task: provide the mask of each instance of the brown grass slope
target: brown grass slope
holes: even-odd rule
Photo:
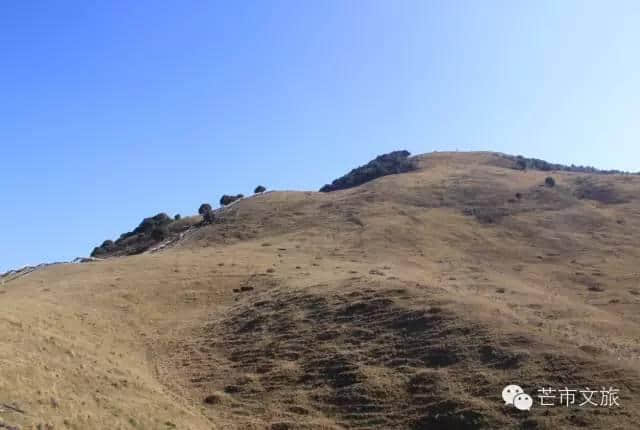
[[[380,178],[356,188],[329,193],[275,192],[240,201],[222,212],[218,223],[189,231],[178,242],[158,252],[79,265],[52,266],[0,285],[0,428],[143,429],[554,429],[559,428],[632,429],[640,424],[640,322],[639,251],[635,243],[640,231],[640,176],[514,171],[509,161],[490,153],[436,153],[418,157],[419,171]],[[612,386],[620,390],[620,408],[541,407],[535,395],[538,387],[577,388]],[[528,414],[502,405],[501,389],[516,382],[534,397],[534,406]],[[557,180],[554,188],[541,186],[549,174]]]

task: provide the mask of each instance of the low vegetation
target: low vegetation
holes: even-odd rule
[[[352,170],[347,174],[322,187],[320,192],[330,192],[354,187],[380,177],[388,175],[408,172],[416,169],[416,165],[409,159],[410,154],[407,150],[402,150],[380,155],[368,163]]]
[[[618,204],[627,203],[630,199],[630,195],[625,195],[619,191],[621,190],[610,184],[597,182],[592,178],[584,177],[586,178],[577,178],[575,181],[575,191],[574,193],[577,198],[595,201],[604,204]]]
[[[254,189],[254,194],[262,193],[266,191],[266,188],[264,186],[260,185]]]
[[[244,195],[242,194],[238,194],[234,196],[232,195],[226,195],[226,194],[221,197],[220,201],[220,205],[222,206],[226,206],[237,200],[238,200],[244,197]]]
[[[529,158],[519,155],[516,156],[507,154],[500,154],[500,156],[514,162],[514,168],[520,170],[524,170],[528,169],[546,171],[563,171],[600,174],[619,174],[628,173],[618,170],[601,170],[594,167],[588,166],[565,165],[556,163],[552,163],[536,158]]]
[[[92,257],[102,258],[121,255],[133,255],[142,253],[158,243],[168,239],[173,235],[183,230],[187,229],[191,225],[192,219],[178,217],[172,218],[163,212],[156,215],[143,219],[141,223],[132,231],[121,234],[117,240],[106,240],[99,246],[94,248],[91,254]]]
[[[199,207],[198,212],[200,215],[204,215],[206,213],[211,211],[212,209],[211,205],[208,203],[204,203]]]

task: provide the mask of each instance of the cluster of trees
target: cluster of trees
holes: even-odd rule
[[[116,241],[106,240],[99,246],[94,249],[91,254],[92,257],[99,257],[112,254],[126,254],[128,255],[140,253],[149,248],[153,243],[162,241],[169,237],[170,233],[168,227],[174,220],[165,213],[159,213],[157,215],[143,219],[141,223],[132,231],[121,234]]]
[[[524,157],[520,155],[516,156],[505,154],[501,154],[501,156],[510,160],[515,161],[517,169],[523,170],[530,169],[545,171],[563,171],[587,173],[608,174],[621,174],[626,173],[619,170],[602,170],[589,166],[577,166],[573,164],[569,166],[555,163],[550,163],[542,159]]]
[[[141,223],[132,231],[121,234],[117,240],[106,240],[99,246],[94,248],[91,254],[94,257],[101,257],[113,255],[128,255],[140,253],[148,249],[156,243],[167,239],[172,235],[169,227],[171,223],[179,221],[183,218],[178,213],[172,218],[165,213],[159,213],[159,214],[143,219]],[[199,207],[198,212],[203,218],[204,224],[209,224],[215,222],[215,211],[209,203],[204,203]],[[241,193],[236,195],[223,195],[220,201],[221,206],[225,206],[239,199],[244,197]],[[266,191],[265,186],[260,185],[255,188],[254,193],[262,193]],[[181,228],[188,228],[188,223],[178,226],[178,230]]]
[[[203,203],[199,208],[198,212],[203,218],[203,223],[213,223],[215,219],[215,215],[214,211],[212,207],[209,203]],[[221,197],[219,202],[221,206],[226,206],[237,200],[238,200],[244,197],[244,194],[230,195],[226,195],[226,194]],[[262,193],[266,191],[266,187],[259,185],[254,189],[254,193],[257,194]]]
[[[381,155],[364,165],[354,169],[345,175],[324,186],[319,190],[322,192],[328,192],[345,189],[357,186],[377,178],[388,175],[408,172],[416,169],[416,165],[409,159],[410,153],[405,150],[401,150]]]
[[[168,236],[168,226],[173,220],[165,213],[160,213],[152,217],[142,219],[143,220],[137,228],[133,230],[132,234],[137,234],[141,233],[149,235],[155,240],[162,240]]]
[[[241,199],[245,196],[243,194],[231,195],[226,195],[226,194],[221,197],[219,202],[221,206],[226,206],[237,200]]]

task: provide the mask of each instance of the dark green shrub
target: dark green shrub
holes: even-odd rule
[[[111,240],[105,240],[99,247],[95,247],[92,252],[91,255],[93,257],[104,255],[115,250],[117,247],[116,243],[115,243]]]
[[[135,233],[133,232],[124,232],[126,233],[122,233],[119,238],[116,242],[123,240],[135,235]]]
[[[254,194],[262,193],[266,191],[266,188],[264,186],[260,185],[254,189]]]
[[[382,176],[401,173],[408,172],[416,168],[415,164],[408,158],[410,154],[408,151],[395,151],[390,153],[381,155],[364,165],[352,170],[347,174],[322,187],[320,192],[327,192],[345,189],[357,186]]]
[[[167,226],[165,225],[159,225],[154,228],[151,232],[151,238],[155,241],[162,241],[169,237],[169,231]]]
[[[549,187],[553,187],[555,186],[555,182],[554,178],[550,177],[547,177],[545,180],[545,185]]]
[[[498,154],[503,158],[511,160],[515,162],[514,169],[521,170],[529,169],[531,170],[554,171],[564,171],[589,173],[606,174],[620,174],[625,172],[617,170],[603,170],[597,169],[591,166],[586,166],[564,165],[556,163],[551,163],[540,159],[523,157],[522,155],[515,156],[506,154]]]
[[[133,231],[121,234],[119,238],[114,242],[110,240],[105,240],[101,246],[94,248],[91,254],[92,256],[107,257],[118,255],[131,255],[138,254],[147,250],[155,242],[164,240],[170,237],[170,232],[168,226],[175,221],[165,213],[160,213],[152,217],[144,218],[142,222]]]
[[[176,214],[174,217],[174,221],[175,219],[176,221],[181,219],[181,215],[180,214]]]
[[[160,213],[155,216],[143,219],[143,220],[137,228],[132,231],[135,234],[141,233],[150,234],[156,227],[168,224],[171,222],[171,218],[165,213]]]
[[[235,201],[240,199],[244,197],[243,194],[238,194],[234,196],[230,195],[223,195],[220,200],[220,205],[222,206],[226,206]]]
[[[211,205],[207,203],[203,203],[199,208],[198,212],[200,215],[204,215],[206,213],[211,211],[212,209]]]

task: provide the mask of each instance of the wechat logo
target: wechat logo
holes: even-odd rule
[[[506,405],[512,405],[518,409],[522,411],[526,410],[529,411],[533,404],[533,399],[528,394],[524,393],[524,391],[520,386],[516,385],[507,385],[502,392],[502,397]]]

